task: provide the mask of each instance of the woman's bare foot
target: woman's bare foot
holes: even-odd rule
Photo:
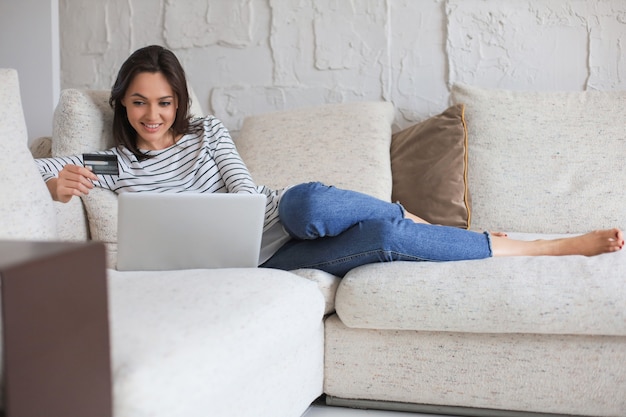
[[[555,242],[560,243],[559,251],[566,255],[578,255],[593,256],[605,253],[613,252],[621,250],[624,245],[624,237],[622,231],[618,229],[610,229],[606,230],[598,230],[579,236],[567,239],[559,239]]]
[[[504,238],[500,236],[492,235],[492,248],[494,256],[540,256],[545,255],[552,256],[575,255],[593,256],[605,253],[609,253],[618,251],[622,249],[624,245],[624,236],[622,231],[616,228],[612,229],[594,231],[583,235],[565,238],[550,240],[522,241]]]

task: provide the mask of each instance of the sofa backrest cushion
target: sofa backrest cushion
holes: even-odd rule
[[[626,188],[626,167],[624,163],[626,152],[626,92],[522,92],[483,89],[464,85],[454,85],[452,92],[452,102],[466,104],[465,116],[468,130],[469,166],[469,184],[472,197],[472,229],[541,233],[578,233],[599,228],[626,227],[626,207],[623,202]]]
[[[320,181],[327,184],[362,192],[390,202],[392,185],[389,151],[394,110],[392,104],[387,102],[354,102],[338,104],[328,104],[310,108],[297,109],[247,117],[235,142],[242,158],[250,171],[255,183],[277,188],[309,181]]]
[[[12,69],[0,69],[0,166],[2,170],[0,177],[0,239],[17,240],[51,240],[57,238],[55,212],[51,196],[40,175],[27,146],[27,133],[22,106],[17,72]]]

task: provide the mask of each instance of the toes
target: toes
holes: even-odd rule
[[[615,238],[616,239],[611,239],[611,240],[616,242],[616,246],[620,249],[622,249],[625,243],[624,241],[624,237],[623,232],[619,229],[615,229],[613,230]]]

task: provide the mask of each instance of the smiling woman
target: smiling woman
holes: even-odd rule
[[[37,161],[53,199],[64,202],[87,193],[96,185],[116,192],[229,193],[265,194],[266,198],[265,220],[259,265],[268,268],[291,270],[313,268],[341,277],[353,268],[370,263],[399,261],[451,261],[489,258],[493,256],[548,255],[594,255],[621,250],[624,245],[624,234],[618,229],[601,230],[572,238],[529,242],[509,239],[497,233],[481,233],[463,229],[429,224],[400,205],[365,194],[316,182],[303,183],[276,190],[255,184],[226,127],[213,116],[192,120],[185,73],[174,53],[160,46],[155,45],[138,49],[123,64],[113,87],[109,103],[114,108],[113,135],[116,146],[100,153],[117,156],[119,163],[119,175],[96,174],[85,167],[81,156],[54,158]],[[321,117],[319,123],[323,124],[328,121]]]

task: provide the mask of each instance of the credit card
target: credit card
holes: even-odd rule
[[[98,175],[119,175],[118,160],[117,155],[108,155],[102,154],[84,153],[83,156],[83,162],[85,167],[91,167],[92,172]]]

